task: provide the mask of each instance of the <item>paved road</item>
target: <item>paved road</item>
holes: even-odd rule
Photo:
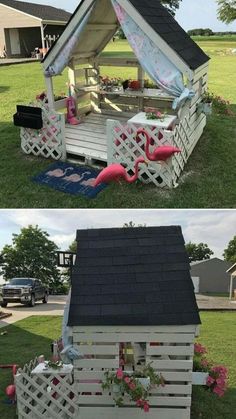
[[[2,320],[0,320],[0,327],[3,327],[7,325],[23,319],[30,316],[35,315],[61,315],[63,314],[66,298],[66,296],[63,296],[49,296],[49,300],[47,304],[43,304],[40,302],[36,302],[36,305],[33,307],[24,306],[20,304],[8,304],[7,308],[4,308],[3,311],[7,313],[12,313],[12,316]]]

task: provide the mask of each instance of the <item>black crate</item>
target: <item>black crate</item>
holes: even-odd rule
[[[42,113],[42,109],[37,107],[27,106],[18,105],[17,108],[17,113],[13,115],[14,125],[17,126],[35,129],[41,129],[43,126]]]

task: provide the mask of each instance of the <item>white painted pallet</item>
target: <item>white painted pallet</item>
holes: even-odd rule
[[[32,370],[34,370],[37,365],[37,358],[26,365],[25,365],[23,369],[18,371],[15,377],[17,404],[18,419],[42,419],[46,417],[53,419],[69,419],[71,418],[78,419],[77,387],[73,382],[73,374],[61,374],[58,370],[49,375],[47,373],[43,374],[32,374]]]
[[[48,105],[40,101],[31,105],[43,108],[42,109],[43,127],[39,130],[27,128],[22,127],[20,132],[21,142],[21,147],[24,153],[46,158],[51,158],[55,160],[66,160],[66,154],[65,135],[64,131],[65,127],[65,119],[64,114],[55,111],[51,109],[49,109]]]

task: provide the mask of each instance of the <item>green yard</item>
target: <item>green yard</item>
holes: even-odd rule
[[[40,92],[44,89],[44,81],[39,63],[0,67],[0,92],[1,96],[0,117],[0,208],[26,208],[30,207],[43,208],[120,208],[233,208],[236,204],[235,169],[236,146],[236,118],[214,116],[209,119],[207,127],[190,160],[180,181],[178,189],[162,191],[153,186],[146,186],[140,183],[131,185],[123,184],[121,186],[111,185],[94,200],[90,200],[61,193],[32,183],[30,178],[37,174],[49,165],[50,161],[23,155],[20,148],[19,131],[12,125],[12,116],[15,111],[16,104],[27,104]],[[236,41],[234,37],[232,39],[206,40],[199,42],[200,46],[211,56],[210,73],[210,89],[216,93],[230,100],[233,104],[232,108],[236,113],[236,86],[235,82],[236,62],[236,56],[231,54],[231,50],[236,47]],[[118,41],[108,45],[105,54],[118,56],[122,53],[131,54],[130,48],[125,41]],[[103,68],[103,74],[125,77],[134,77],[135,73],[131,70]],[[66,71],[64,74],[56,79],[56,93],[66,92]]]
[[[201,315],[202,322],[200,338],[197,340],[207,346],[209,351],[208,357],[213,360],[215,364],[223,364],[229,368],[229,387],[224,399],[219,399],[215,396],[207,392],[201,387],[194,386],[193,396],[192,419],[235,419],[236,393],[236,367],[235,363],[236,351],[235,347],[236,335],[236,313],[203,312]],[[46,357],[50,355],[50,344],[52,340],[60,336],[61,324],[61,318],[56,316],[33,316],[29,318],[21,321],[0,330],[9,332],[5,335],[0,335],[0,364],[17,363],[22,366],[31,359],[43,353]],[[0,369],[0,419],[16,419],[15,408],[4,403],[6,399],[4,392],[5,387],[12,381],[10,371]]]

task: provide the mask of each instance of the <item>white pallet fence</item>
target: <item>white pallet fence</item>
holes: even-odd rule
[[[85,358],[74,361],[74,372],[75,380],[78,384],[79,400],[79,419],[102,418],[116,419],[141,418],[145,415],[134,403],[129,401],[128,397],[124,399],[124,406],[120,408],[116,407],[111,392],[101,389],[105,371],[109,369],[115,371],[119,366],[119,352],[120,344],[124,343],[139,353],[138,347],[141,341],[143,347],[142,354],[145,358],[145,364],[151,362],[156,372],[162,375],[166,382],[165,387],[151,388],[148,399],[150,404],[149,417],[153,419],[157,417],[168,419],[190,419],[192,384],[193,346],[195,331],[193,326],[183,329],[176,327],[174,331],[164,327],[157,332],[153,329],[147,332],[144,327],[140,327],[138,331],[131,327],[123,330],[121,325],[120,331],[110,330],[106,327],[97,329],[90,327],[84,330],[77,327],[73,327],[73,336],[74,346],[78,348]],[[135,352],[133,364],[125,365],[123,369],[132,371],[135,367]]]
[[[168,187],[170,188],[178,186],[177,182],[191,154],[201,135],[206,124],[206,117],[200,114],[194,122],[191,122],[189,112],[176,126],[174,130],[172,131],[149,126],[143,126],[149,135],[153,143],[150,149],[151,154],[157,146],[169,145],[177,147],[181,149],[181,153],[174,155],[165,162],[158,162],[148,161],[148,166],[142,165],[139,166],[139,179],[145,183],[152,183],[158,187]],[[126,124],[110,119],[107,123],[108,157],[108,164],[116,163],[120,163],[124,165],[129,173],[133,174],[135,162],[138,157],[142,156],[147,160],[145,151],[146,137],[143,135],[139,135],[139,141],[137,141],[137,125],[126,123]]]
[[[20,137],[21,135],[21,147],[24,153],[47,158],[51,158],[55,160],[66,160],[65,128],[65,117],[63,113],[59,113],[49,108],[47,104],[42,101],[30,106],[36,106],[42,108],[42,113],[43,125],[42,129],[38,130],[29,128],[21,128]]]
[[[54,375],[32,374],[32,370],[37,366],[37,358],[25,365],[23,369],[18,371],[15,377],[17,404],[18,419],[42,419],[46,417],[53,419],[63,419],[78,418],[77,387],[73,382],[73,374],[60,375],[59,371],[55,371]]]

